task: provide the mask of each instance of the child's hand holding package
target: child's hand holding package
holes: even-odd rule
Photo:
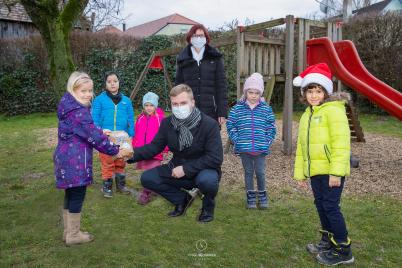
[[[114,143],[119,145],[120,146],[120,150],[117,156],[115,157],[119,158],[128,159],[132,157],[134,153],[133,148],[131,143],[131,139],[125,131],[111,131],[109,135],[109,140]]]

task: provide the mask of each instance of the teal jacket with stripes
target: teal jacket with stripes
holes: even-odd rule
[[[235,149],[235,153],[258,153],[269,154],[271,145],[275,138],[276,132],[275,117],[271,107],[266,103],[262,101],[252,110],[247,103],[243,100],[237,103],[231,110],[226,124],[229,137],[234,144]]]

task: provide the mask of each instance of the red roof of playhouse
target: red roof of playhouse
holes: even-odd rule
[[[124,33],[130,35],[141,38],[147,37],[153,35],[169,24],[190,24],[192,25],[199,24],[198,22],[194,21],[183,16],[179,14],[175,13],[175,14],[152,21],[139,25],[130,28],[125,31]]]

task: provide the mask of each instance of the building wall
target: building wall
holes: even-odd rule
[[[0,38],[17,37],[22,37],[34,34],[38,34],[39,32],[38,31],[32,23],[20,22],[14,21],[0,20]]]
[[[169,24],[167,25],[156,33],[154,34],[157,35],[171,35],[182,34],[186,34],[193,25],[189,24]]]

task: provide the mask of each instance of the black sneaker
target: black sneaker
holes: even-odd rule
[[[351,243],[349,238],[347,243],[335,243],[331,240],[332,248],[328,251],[319,253],[316,257],[317,261],[321,264],[329,266],[335,266],[341,264],[350,264],[354,263],[354,258],[352,254],[351,247]]]
[[[201,211],[200,215],[198,217],[198,222],[202,223],[206,223],[212,221],[214,218],[214,209],[208,209],[202,208]]]
[[[103,196],[106,198],[112,198],[113,194],[112,196],[112,192],[113,180],[111,179],[107,179],[103,181],[103,186],[101,191],[103,192]]]
[[[306,248],[309,253],[313,254],[317,254],[323,252],[327,252],[331,249],[331,245],[329,235],[332,233],[328,233],[330,232],[324,230],[320,230],[320,231],[322,235],[321,239],[318,243],[312,244],[314,243],[307,244]]]
[[[184,215],[186,211],[191,205],[195,199],[196,198],[188,194],[186,194],[186,196],[184,200],[181,204],[175,205],[175,207],[173,211],[171,211],[167,214],[169,218],[170,217],[178,217]]]

